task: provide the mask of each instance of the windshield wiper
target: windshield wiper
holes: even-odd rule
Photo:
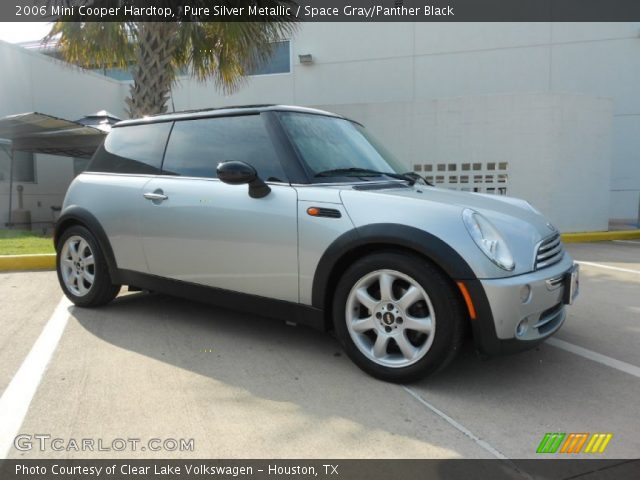
[[[362,168],[354,167],[349,167],[347,168],[339,168],[322,171],[316,174],[315,173],[315,177],[330,177],[341,176],[349,174],[359,174],[374,175],[376,176],[384,174],[374,170]]]
[[[408,177],[414,179],[414,182],[425,184],[429,186],[433,186],[433,184],[428,181],[422,176],[414,172],[410,171],[398,175],[402,175],[404,177]]]
[[[428,184],[421,176],[413,172],[408,172],[400,174],[392,172],[386,172],[363,168],[355,167],[351,167],[347,168],[339,168],[323,171],[315,174],[315,177],[323,177],[346,176],[350,174],[354,174],[354,176],[382,176],[384,175],[393,178],[407,181],[411,185],[412,185],[419,181]]]

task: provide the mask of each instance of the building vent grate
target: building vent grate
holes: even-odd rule
[[[457,163],[414,164],[414,171],[424,177],[427,181],[440,187],[456,190],[503,195],[507,195],[509,181],[508,162],[459,162]]]

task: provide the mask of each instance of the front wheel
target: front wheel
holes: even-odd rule
[[[376,378],[396,382],[410,382],[435,372],[448,364],[455,356],[462,342],[465,315],[458,296],[447,277],[431,263],[417,256],[399,252],[386,252],[371,255],[360,259],[347,270],[337,285],[333,309],[335,327],[338,338],[349,357],[362,369]]]
[[[105,258],[95,237],[89,230],[82,226],[76,225],[65,230],[58,242],[57,247],[56,265],[59,282],[65,294],[75,305],[83,307],[94,307],[106,304],[115,298],[121,286],[112,284]]]

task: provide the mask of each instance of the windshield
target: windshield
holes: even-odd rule
[[[334,182],[347,176],[350,181],[365,178],[384,176],[385,171],[391,174],[399,174],[407,169],[367,133],[365,129],[356,123],[343,119],[320,115],[290,112],[283,112],[280,117],[287,134],[305,163],[309,174],[315,181]]]

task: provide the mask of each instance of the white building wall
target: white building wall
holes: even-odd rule
[[[100,110],[105,109],[118,116],[124,116],[124,97],[126,93],[126,85],[101,76],[86,72],[46,56],[0,41],[0,63],[2,70],[0,77],[0,117],[8,115],[35,111],[68,119],[75,120]],[[15,187],[21,184],[24,188],[24,207],[31,211],[32,222],[50,222],[52,218],[51,206],[61,206],[64,194],[69,183],[73,177],[73,160],[69,158],[45,155],[36,155],[36,183],[14,183],[13,205],[15,209],[18,200]],[[0,229],[8,221],[9,183],[8,179],[0,182]]]
[[[407,170],[413,170],[417,165],[421,174],[433,178],[437,186],[484,192],[488,189],[506,188],[508,195],[525,199],[541,211],[563,231],[607,230],[609,207],[609,169],[611,153],[612,101],[585,96],[561,94],[517,94],[513,95],[491,95],[420,101],[346,105],[323,105],[319,106],[362,122],[385,144],[396,143],[398,158],[405,159]],[[507,164],[506,171],[497,171],[500,164]],[[425,164],[433,168],[429,173],[423,170]],[[482,178],[478,184],[473,181],[479,174]],[[437,171],[438,165],[448,170]],[[499,184],[499,176],[506,181]],[[461,184],[461,177],[469,181]],[[463,170],[465,163],[470,170]],[[476,164],[480,169],[472,170]]]
[[[613,104],[612,154],[610,168],[609,217],[629,219],[637,218],[640,190],[640,22],[622,23],[308,23],[302,25],[293,42],[293,72],[288,75],[253,77],[246,86],[234,95],[222,96],[211,86],[184,79],[174,92],[176,109],[256,103],[289,103],[303,105],[329,105],[398,102],[413,102],[450,97],[532,93],[565,93],[610,98]],[[397,138],[389,139],[391,150],[401,151],[407,135],[399,132]],[[297,55],[313,54],[314,64],[308,66],[299,64]]]
[[[0,77],[0,116],[35,111],[73,120],[81,118],[90,113],[105,109],[120,117],[124,117],[124,99],[128,87],[123,83],[73,67],[68,64],[0,40],[0,63],[3,73]]]
[[[611,218],[636,219],[640,191],[640,23],[413,23],[302,23],[292,43],[292,73],[251,77],[235,95],[222,96],[212,85],[183,78],[173,90],[173,104],[177,110],[254,103],[280,103],[316,106],[333,105],[335,110],[359,104],[370,105],[385,104],[387,108],[406,103],[417,105],[434,100],[467,97],[472,104],[482,104],[486,110],[475,113],[481,123],[483,115],[492,118],[504,107],[477,98],[498,99],[502,96],[541,93],[567,94],[611,99],[612,124],[610,148],[595,149],[603,154],[599,161],[609,169],[609,200],[606,204]],[[0,115],[36,110],[73,119],[103,108],[122,116],[128,85],[72,68],[42,55],[0,42],[0,61],[5,74],[0,76]],[[387,144],[410,164],[420,155],[436,158],[441,156],[447,140],[450,155],[480,155],[481,149],[473,147],[480,140],[467,123],[451,123],[453,131],[423,129],[418,133],[419,139],[436,138],[409,151],[407,145],[413,145],[416,126],[401,115],[385,126]],[[588,130],[584,125],[564,122],[564,138],[574,138],[577,147],[591,142],[577,136]],[[7,187],[0,182],[0,221],[6,221]],[[497,140],[490,154],[505,157],[512,147]],[[51,173],[70,179],[71,163]],[[313,54],[313,65],[300,65],[297,55]],[[28,194],[39,192],[39,185],[25,185]],[[545,130],[531,130],[531,136],[545,135]],[[555,155],[556,162],[576,163]],[[585,121],[594,124],[603,120],[599,117]],[[574,123],[579,120],[574,111],[569,117]],[[530,128],[543,128],[539,123],[533,123]],[[580,114],[592,115],[587,107]]]

